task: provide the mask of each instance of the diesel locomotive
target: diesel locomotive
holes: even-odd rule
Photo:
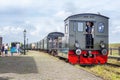
[[[61,57],[62,57],[68,60],[68,62],[72,63],[73,64],[105,64],[107,62],[108,54],[108,42],[109,44],[108,37],[109,37],[108,33],[109,27],[108,28],[109,18],[103,15],[99,14],[88,13],[84,13],[82,14],[78,14],[72,15],[68,17],[64,20],[65,31],[64,33],[60,32],[53,32],[48,34],[45,38],[38,42],[37,42],[36,46],[38,47],[35,47],[40,49],[38,50],[44,50],[51,54]]]

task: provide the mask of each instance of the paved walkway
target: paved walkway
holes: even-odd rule
[[[59,59],[42,52],[31,51],[26,54],[28,55],[16,56],[0,57],[0,80],[102,80],[102,79],[94,75],[83,70],[79,69],[76,67],[72,65],[70,65],[70,64],[60,60]]]

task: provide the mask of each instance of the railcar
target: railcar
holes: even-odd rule
[[[40,47],[41,45],[40,50],[43,51],[44,49],[44,39],[43,39],[39,42],[41,43]]]
[[[28,46],[27,45],[29,51],[30,50],[32,49],[32,43],[27,44]]]
[[[41,42],[43,44],[41,45],[44,52],[48,52],[48,40],[47,36],[43,38]]]
[[[80,14],[72,15],[68,17],[64,20],[65,26],[65,30],[64,37],[62,39],[62,48],[57,51],[57,55],[61,57],[66,58],[70,63],[75,64],[105,64],[107,62],[108,54],[108,31],[109,27],[108,26],[109,18],[100,14],[86,13],[82,14]]]
[[[34,42],[26,45],[26,49],[31,50],[38,50],[39,49],[39,45],[38,42]]]
[[[42,49],[41,48],[41,46],[39,45],[41,45],[40,41],[36,42],[38,43],[38,50]]]
[[[62,48],[62,37],[64,37],[64,33],[60,32],[53,32],[49,33],[47,37],[48,39],[48,52],[53,55],[56,56],[58,51],[58,50]]]
[[[64,36],[65,35],[61,32],[53,32],[49,33],[42,41],[41,39],[41,45],[43,50],[49,53],[54,53],[52,52],[56,53],[57,53],[57,48],[58,50],[60,47],[60,41],[59,43],[60,38]],[[55,52],[55,51],[56,51],[56,52]]]
[[[39,42],[36,42],[35,45],[36,46],[35,49],[36,50],[40,49],[38,48]]]

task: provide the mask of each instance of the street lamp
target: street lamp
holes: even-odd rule
[[[26,50],[25,52],[26,46],[25,48],[26,40],[26,31],[25,28],[23,32],[24,36],[24,55],[26,54]]]
[[[27,53],[28,51],[28,37],[27,39]]]

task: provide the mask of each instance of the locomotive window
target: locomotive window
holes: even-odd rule
[[[73,30],[76,31],[76,26],[77,28],[76,23],[77,22],[74,22],[73,25]]]
[[[78,31],[83,31],[83,23],[82,22],[78,22]]]
[[[104,27],[105,29],[104,23],[99,23],[98,26],[98,32],[103,33],[104,31]]]
[[[68,33],[68,25],[66,23],[65,28],[65,33]]]

